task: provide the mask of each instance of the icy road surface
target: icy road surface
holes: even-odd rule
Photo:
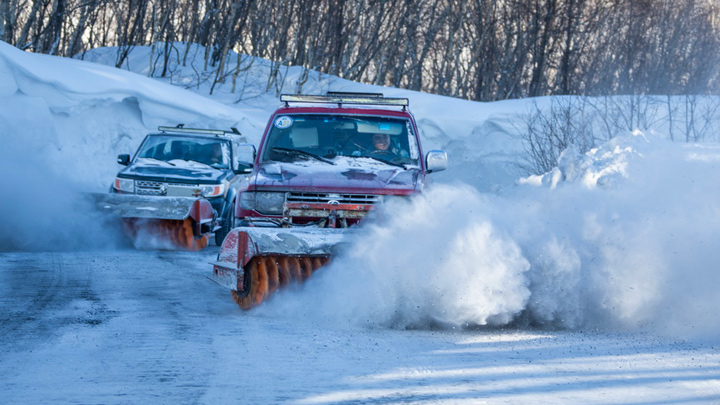
[[[707,403],[720,401],[720,349],[641,335],[581,332],[479,328],[464,330],[398,330],[319,326],[296,319],[269,318],[239,311],[226,292],[208,279],[217,246],[202,252],[134,251],[51,253],[0,253],[0,390],[6,403],[335,403],[438,402],[541,403]]]

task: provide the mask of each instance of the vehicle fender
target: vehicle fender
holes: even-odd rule
[[[224,197],[223,212],[219,213],[220,218],[224,218],[224,217],[228,210],[234,210],[234,206],[233,202],[237,196],[238,192],[238,187],[237,183],[230,185]]]
[[[195,222],[200,224],[212,221],[213,219],[213,210],[212,206],[209,201],[203,198],[198,198],[191,204],[189,215]]]

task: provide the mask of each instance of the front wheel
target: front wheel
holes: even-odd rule
[[[235,221],[234,210],[235,202],[234,200],[226,210],[225,214],[222,219],[221,228],[215,232],[215,243],[217,246],[221,246],[223,241],[227,235],[235,226]]]

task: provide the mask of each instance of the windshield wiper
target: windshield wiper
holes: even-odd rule
[[[215,169],[217,169],[219,168],[215,166],[221,165],[218,163],[210,164],[196,160],[190,159],[189,159],[186,161],[193,163],[208,167]]]
[[[384,159],[372,156],[360,156],[363,157],[367,157],[386,164],[398,167],[400,167],[407,170],[407,168],[404,163],[399,163]]]
[[[152,163],[159,164],[165,163],[173,166],[177,166],[176,165],[168,161],[158,159],[154,158],[146,157],[141,157],[138,159],[144,159],[150,161],[152,161]]]
[[[334,162],[331,161],[317,155],[302,150],[294,149],[279,147],[274,147],[270,149],[274,152],[281,153],[292,156],[302,156],[309,157],[322,162],[334,165]]]

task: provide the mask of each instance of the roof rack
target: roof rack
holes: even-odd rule
[[[280,101],[284,102],[288,107],[290,102],[307,103],[317,103],[336,104],[340,107],[344,104],[375,105],[396,106],[403,107],[404,111],[409,105],[409,100],[406,98],[389,98],[380,93],[360,93],[338,92],[328,92],[327,95],[313,95],[291,94],[281,94]]]
[[[184,128],[184,124],[179,124],[175,127],[163,126],[159,126],[158,130],[162,132],[190,133],[198,134],[221,135],[231,134],[242,135],[235,127],[232,127],[230,131],[213,129]]]

